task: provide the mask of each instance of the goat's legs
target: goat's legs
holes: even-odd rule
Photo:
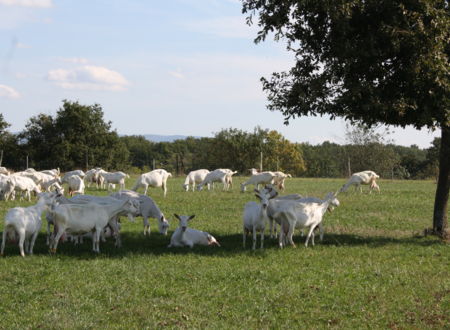
[[[7,228],[6,225],[3,231],[2,238],[2,242],[1,246],[0,255],[3,256],[4,252],[5,245],[6,241],[7,232]]]
[[[31,239],[29,250],[28,252],[30,255],[33,254],[33,250],[35,242],[39,232],[37,230],[33,235]]]
[[[313,236],[312,241],[313,247],[314,245],[314,230],[317,225],[312,225],[310,228],[308,235],[306,239],[305,246],[306,247],[308,246],[308,242],[311,236]]]
[[[25,235],[25,229],[23,228],[18,230],[19,238],[19,245],[20,253],[22,257],[25,257],[24,249]]]

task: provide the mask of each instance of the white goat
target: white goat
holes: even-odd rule
[[[14,189],[14,184],[11,176],[0,174],[0,188],[2,199],[7,200],[11,199],[9,198],[14,199],[15,194]]]
[[[133,191],[137,191],[140,187],[144,187],[144,195],[148,194],[147,193],[148,187],[162,187],[164,193],[164,197],[166,197],[167,189],[167,179],[172,176],[172,174],[162,169],[156,169],[150,172],[142,174],[137,180],[135,184],[131,189]]]
[[[67,177],[66,177],[65,181],[68,183],[68,187],[69,195],[72,196],[75,194],[84,194],[85,187],[83,179],[80,176],[76,175],[72,175]]]
[[[265,227],[268,220],[267,213],[267,208],[269,204],[269,197],[265,194],[255,189],[256,194],[254,195],[260,200],[260,204],[252,201],[245,204],[243,215],[243,246],[245,249],[246,241],[246,237],[251,231],[253,235],[253,244],[252,248],[254,251],[256,247],[257,235],[257,231],[259,231],[261,236],[261,249],[263,248]],[[275,195],[270,197],[271,198],[277,197]]]
[[[87,187],[90,187],[91,183],[95,183],[98,190],[100,184],[101,187],[103,184],[104,179],[100,174],[102,170],[101,168],[95,168],[90,170],[88,170],[85,174],[84,179],[85,183],[86,181]]]
[[[40,230],[42,222],[41,217],[42,212],[48,209],[53,202],[56,195],[56,193],[40,193],[37,204],[25,208],[23,207],[16,207],[9,210],[5,217],[3,234],[0,255],[4,255],[4,250],[7,237],[9,237],[14,241],[17,233],[19,237],[19,247],[21,256],[25,258],[25,252],[29,254],[33,254],[33,250],[34,244]],[[25,251],[24,249],[24,243],[25,245]]]
[[[351,185],[355,185],[355,192],[359,187],[359,189],[362,194],[362,189],[361,185],[369,185],[375,180],[379,178],[379,177],[375,172],[371,171],[367,170],[369,171],[364,171],[352,174],[351,178],[347,181],[347,182],[340,190],[340,192],[346,192]]]
[[[189,246],[191,249],[195,244],[202,245],[215,245],[220,246],[219,242],[211,235],[209,233],[190,228],[187,227],[190,220],[195,217],[195,215],[189,216],[179,216],[176,214],[173,215],[179,220],[179,226],[174,232],[171,237],[170,243],[167,247],[178,247]]]
[[[183,185],[183,187],[185,191],[189,191],[189,186],[192,185],[192,191],[196,190],[195,189],[195,185],[201,183],[205,178],[210,171],[206,169],[198,169],[200,170],[191,171],[187,176]],[[208,190],[210,190],[210,184],[208,184]]]
[[[62,183],[66,183],[68,178],[71,176],[76,175],[80,177],[80,178],[84,178],[85,174],[82,170],[74,170],[72,171],[66,172],[62,178],[61,179]]]
[[[250,168],[249,170],[252,176],[253,175],[260,173],[258,169],[254,168]]]
[[[31,201],[31,192],[38,193],[42,192],[40,188],[31,178],[19,175],[15,176],[16,175],[12,175],[11,178],[12,183],[14,184],[14,188],[15,192],[17,192],[21,194],[21,200],[23,195],[26,198],[28,198],[28,201]]]
[[[246,190],[246,186],[251,184],[255,186],[256,189],[259,189],[259,185],[264,184],[262,185],[268,184],[272,184],[275,176],[274,172],[266,171],[267,172],[263,172],[252,175],[248,180],[242,183],[241,184],[241,192],[243,192]]]
[[[59,204],[83,204],[94,203],[102,205],[113,204],[120,201],[116,198],[105,196],[78,195],[77,195],[69,199],[65,198],[65,197],[61,195],[56,198],[54,207]],[[115,244],[118,248],[121,246],[120,231],[119,233],[120,225],[118,222],[118,217],[113,217],[108,221],[108,225],[111,230],[113,235],[115,238]],[[51,225],[55,226],[54,214],[51,212],[46,213],[47,227],[47,244],[48,246],[53,238],[55,233],[51,234]],[[137,216],[137,214],[132,214],[124,212],[120,215],[127,215],[130,221],[134,222],[134,216]],[[139,203],[134,202],[134,206],[139,209]],[[71,235],[75,237],[79,235]]]
[[[276,212],[273,216],[274,219],[281,224],[281,227],[279,239],[279,245],[281,249],[285,243],[284,236],[287,235],[287,240],[291,245],[295,247],[293,240],[294,228],[309,228],[309,232],[305,244],[307,248],[310,237],[312,236],[312,243],[314,246],[314,229],[319,226],[323,219],[323,216],[328,209],[331,203],[336,197],[337,193],[330,193],[326,196],[325,200],[320,203],[314,202],[308,202],[286,201],[283,207]]]
[[[375,180],[374,178],[371,182],[370,187],[370,192],[371,194],[373,190],[377,190],[378,192],[379,193],[380,193],[380,189],[378,185]]]
[[[290,178],[292,177],[291,174],[286,174],[280,171],[273,172],[275,175],[273,183],[276,186],[281,190],[283,190],[285,189],[285,185],[284,183],[286,178]]]
[[[274,219],[274,214],[276,213],[285,207],[287,201],[293,201],[299,203],[321,203],[325,200],[315,197],[304,197],[299,194],[289,194],[291,195],[278,196],[273,199],[269,199],[269,204],[267,212],[268,217],[270,226],[270,237],[272,238],[277,236],[276,227],[277,222],[280,225],[279,219]],[[278,192],[271,186],[267,186],[260,192],[263,193],[268,194],[269,198]],[[334,209],[334,207],[338,207],[340,204],[339,200],[335,197],[331,202],[327,210],[331,213]],[[319,223],[319,229],[321,234],[320,238],[323,239],[323,230],[322,223]]]
[[[126,210],[110,218],[108,222],[108,225],[115,239],[115,246],[120,247],[122,246],[120,234],[120,229],[119,216],[127,216],[131,222],[135,222],[134,217],[138,216],[140,211],[140,204],[139,200],[125,198],[124,200],[130,200],[134,207],[137,211],[134,213],[130,213],[126,211]],[[64,204],[82,204],[95,203],[101,205],[108,205],[117,203],[120,200],[111,196],[102,196],[82,195],[78,195],[64,201]],[[102,235],[104,232],[102,230]]]
[[[123,172],[119,171],[117,172],[100,172],[102,173],[98,174],[104,178],[104,182],[108,187],[108,191],[110,191],[111,185],[112,184],[119,184],[119,189],[124,190],[125,188],[125,179],[130,177],[129,175]]]
[[[60,173],[60,169],[58,167],[57,169],[45,170],[39,172],[50,175],[54,177],[59,177]]]
[[[230,180],[233,174],[237,173],[227,169],[217,169],[207,174],[203,181],[197,185],[197,190],[202,190],[203,186],[211,184],[215,182],[222,182],[223,186],[223,190],[227,190],[230,186]]]
[[[72,234],[83,234],[91,231],[95,232],[93,239],[93,251],[98,253],[100,252],[99,245],[101,233],[111,218],[122,212],[131,213],[137,213],[138,211],[134,203],[128,200],[124,200],[113,204],[102,205],[94,203],[84,204],[61,204],[56,206],[51,212],[53,215],[57,232],[50,246],[50,251],[55,254],[59,240],[66,231]]]
[[[150,235],[150,226],[148,218],[156,218],[158,222],[158,226],[160,234],[166,235],[169,227],[169,222],[161,211],[156,203],[151,198],[146,195],[143,195],[133,191],[123,190],[116,193],[111,194],[110,196],[118,199],[125,200],[125,199],[136,200],[140,202],[139,213],[135,216],[142,216],[144,225],[144,235]]]
[[[54,187],[59,190],[63,189],[62,188],[61,185],[62,183],[60,178],[59,177],[55,177],[52,179],[41,183],[41,186],[43,190],[48,192]]]

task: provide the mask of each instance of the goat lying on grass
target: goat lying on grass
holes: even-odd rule
[[[190,228],[188,228],[188,222],[195,217],[195,215],[189,216],[180,216],[174,213],[174,215],[179,221],[179,226],[174,232],[171,237],[170,243],[167,247],[178,247],[189,246],[191,249],[195,244],[208,246],[209,245],[215,245],[220,246],[219,242],[211,235],[209,233]]]

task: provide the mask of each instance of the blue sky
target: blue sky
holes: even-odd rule
[[[77,100],[83,104],[101,103],[106,117],[120,134],[145,134],[210,136],[224,128],[232,127],[250,131],[256,126],[277,130],[292,142],[308,142],[315,144],[326,140],[345,143],[345,122],[341,120],[330,121],[327,117],[302,118],[291,121],[289,126],[284,125],[281,113],[266,110],[266,97],[262,90],[259,78],[290,67],[293,58],[285,51],[283,44],[270,41],[256,45],[252,42],[257,29],[247,26],[238,0],[20,0],[0,0],[0,109],[13,132],[21,131],[30,117],[42,113],[54,115],[64,99]],[[415,144],[425,148],[439,132],[418,131],[412,128],[405,129],[395,128],[392,137],[397,144],[408,145]]]

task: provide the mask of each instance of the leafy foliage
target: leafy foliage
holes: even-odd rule
[[[352,121],[362,121],[370,125],[380,122],[400,126],[413,125],[418,128],[450,124],[449,100],[450,88],[449,74],[450,34],[449,6],[447,1],[426,0],[404,1],[358,1],[256,0],[243,0],[243,13],[249,13],[249,21],[256,17],[260,31],[255,41],[261,42],[274,30],[276,39],[286,39],[288,50],[294,53],[296,62],[290,71],[273,74],[270,79],[263,79],[264,89],[268,92],[271,110],[280,110],[287,120],[302,115],[330,114],[332,118],[339,116]]]
[[[104,122],[102,107],[97,104],[90,106],[82,105],[77,102],[63,101],[63,106],[58,110],[55,119],[51,116],[42,114],[32,117],[26,125],[25,130],[18,136],[25,142],[23,147],[29,155],[31,160],[30,165],[45,168],[61,167],[62,170],[78,168],[84,168],[88,165],[105,167],[105,169],[122,168],[128,164],[128,150],[119,138],[116,132],[111,130],[111,122]]]

